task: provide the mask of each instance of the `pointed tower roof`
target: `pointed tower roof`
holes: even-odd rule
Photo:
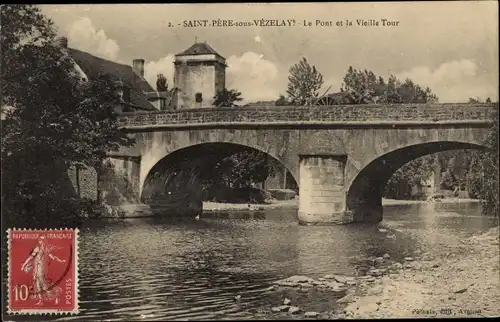
[[[196,42],[196,43],[184,51],[180,53],[175,55],[176,56],[198,55],[204,55],[211,54],[216,55],[224,59],[226,59],[224,57],[219,54],[210,46],[205,42],[201,43]]]

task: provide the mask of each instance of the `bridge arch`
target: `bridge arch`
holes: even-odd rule
[[[382,220],[382,195],[386,184],[393,174],[404,165],[409,162],[423,156],[439,152],[451,150],[463,150],[467,149],[480,150],[486,150],[489,148],[482,144],[475,142],[451,141],[433,141],[422,143],[395,148],[388,152],[378,155],[373,158],[360,170],[347,187],[346,192],[346,208],[354,213],[354,221],[375,222]]]
[[[200,178],[211,171],[217,162],[230,155],[237,152],[249,151],[260,152],[273,159],[290,173],[297,184],[298,181],[286,164],[270,153],[261,149],[257,149],[240,144],[219,142],[206,142],[204,143],[199,143],[176,149],[163,157],[150,169],[141,188],[141,200],[146,203],[153,204],[158,203],[161,198],[163,209],[167,203],[169,207],[173,205],[177,207],[181,204],[183,208],[199,208],[202,201]],[[193,213],[200,210],[198,209],[193,209]]]
[[[213,129],[208,130],[168,131],[149,132],[134,134],[138,143],[133,149],[141,156],[139,180],[139,195],[141,195],[145,180],[151,170],[156,164],[169,155],[178,151],[203,144],[209,144],[213,143],[243,146],[263,152],[277,160],[286,168],[290,171],[296,182],[298,182],[298,155],[294,153],[290,153],[291,145],[289,142],[293,141],[293,131],[259,130],[248,131],[243,129]]]

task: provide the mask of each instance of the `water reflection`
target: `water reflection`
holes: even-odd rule
[[[304,293],[293,291],[274,293],[266,290],[272,281],[292,275],[306,275],[317,277],[327,274],[353,274],[357,265],[370,256],[381,256],[386,252],[395,260],[410,255],[424,244],[433,245],[443,230],[452,230],[464,235],[490,228],[495,222],[480,215],[479,204],[462,204],[456,205],[435,203],[385,207],[384,221],[390,224],[403,226],[408,229],[432,231],[428,240],[416,240],[399,233],[392,239],[372,225],[318,226],[298,226],[295,210],[274,209],[246,214],[223,214],[204,216],[199,220],[170,221],[154,218],[90,223],[81,231],[80,246],[80,295],[82,315],[77,317],[60,317],[59,319],[137,320],[251,318],[251,308],[266,307],[279,304],[285,295],[305,309],[322,311],[335,306],[335,298],[326,293]],[[239,302],[234,300],[235,295],[242,295]]]

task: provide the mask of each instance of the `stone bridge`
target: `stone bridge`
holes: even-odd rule
[[[384,186],[393,173],[404,164],[418,157],[441,151],[455,149],[482,149],[490,121],[495,117],[496,104],[423,104],[399,105],[356,105],[300,107],[271,107],[192,109],[146,113],[123,114],[120,119],[121,125],[136,141],[135,145],[110,154],[109,160],[118,175],[108,182],[108,188],[114,185],[125,185],[137,202],[144,198],[145,187],[154,167],[176,153],[197,149],[204,145],[218,143],[244,146],[263,151],[280,161],[292,174],[299,186],[299,222],[306,223],[376,222],[382,219],[381,197]],[[175,209],[194,209],[195,213],[201,211],[201,201],[191,201],[190,205]],[[189,158],[197,158],[195,151]]]

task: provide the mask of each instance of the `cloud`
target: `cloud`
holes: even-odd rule
[[[119,46],[115,40],[109,38],[103,30],[97,30],[90,19],[88,17],[84,17],[69,25],[67,29],[67,33],[69,40],[70,46],[96,55],[110,60],[116,60],[120,50]]]
[[[484,100],[489,96],[493,101],[498,98],[497,84],[488,79],[483,76],[483,72],[477,64],[471,60],[464,59],[446,62],[433,70],[427,67],[415,67],[410,70],[395,74],[395,76],[402,80],[409,78],[421,86],[428,86],[438,97],[441,102],[467,102],[469,97],[478,97]]]
[[[259,37],[258,35],[254,37],[254,41],[257,43],[260,43],[261,41],[260,35]]]
[[[163,74],[167,79],[168,87],[171,88],[173,87],[174,63],[173,65],[174,59],[174,54],[169,54],[157,61],[147,62],[145,64],[144,70],[145,78],[153,88],[157,88],[156,87],[157,74]]]
[[[131,65],[119,59],[120,47],[116,41],[109,38],[103,30],[97,30],[89,18],[85,17],[73,23],[67,28],[67,32],[70,44],[70,46],[90,53],[106,59],[125,64]],[[155,88],[156,84],[157,74],[162,73],[167,79],[170,88],[173,84],[174,64],[173,66],[174,54],[169,54],[157,61],[146,62],[144,67],[145,71],[145,79]]]
[[[236,89],[241,92],[245,102],[264,100],[273,100],[277,99],[280,91],[279,77],[279,72],[276,64],[268,60],[264,59],[263,55],[252,52],[246,52],[240,56],[230,56],[227,60],[228,67],[226,70],[226,87],[229,89]]]

